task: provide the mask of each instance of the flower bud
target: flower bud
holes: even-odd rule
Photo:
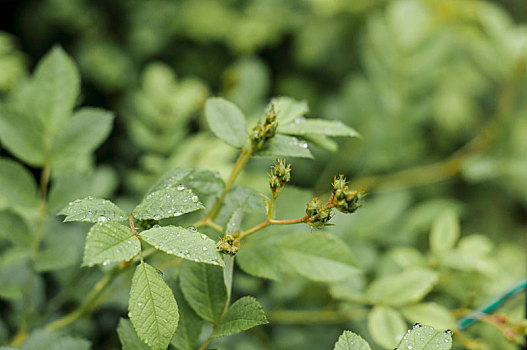
[[[324,208],[323,202],[317,198],[313,198],[311,202],[307,204],[306,215],[307,213],[308,218],[306,221],[307,224],[313,227],[320,227],[328,225],[328,223],[332,216],[332,208]]]
[[[229,255],[234,256],[240,248],[240,241],[235,238],[236,234],[234,235],[226,235],[220,239],[220,240],[217,244],[217,250],[221,253]]]
[[[332,201],[335,207],[340,211],[344,213],[352,213],[362,206],[361,203],[362,198],[366,195],[363,189],[357,190],[349,190],[346,179],[342,174],[334,178],[333,186],[333,190]]]
[[[284,159],[278,159],[272,164],[271,171],[268,175],[269,175],[269,185],[274,199],[276,199],[286,183],[290,181],[291,164],[286,164]]]

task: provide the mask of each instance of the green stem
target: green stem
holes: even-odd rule
[[[214,206],[206,217],[194,225],[196,227],[202,226],[207,224],[214,219],[222,205],[226,195],[234,182],[239,173],[242,169],[245,164],[252,154],[252,150],[247,151],[243,148],[235,164],[228,180],[222,193],[220,197]]]

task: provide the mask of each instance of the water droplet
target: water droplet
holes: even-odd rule
[[[408,345],[408,349],[413,349],[413,345]]]
[[[143,304],[140,302],[137,303],[138,306],[142,306]]]
[[[129,318],[133,317],[132,316],[132,312],[129,312],[128,315]]]
[[[445,343],[446,341],[448,344],[449,340],[450,339],[445,339]]]
[[[203,249],[202,247],[203,251],[207,251],[207,247],[203,247]]]
[[[104,216],[100,216],[97,220],[98,223],[104,223],[108,221],[108,218]]]
[[[197,230],[195,226],[189,226],[188,229],[189,230],[193,232],[197,232]]]
[[[185,186],[183,185],[178,185],[177,188],[177,190],[181,190],[180,191],[185,189]]]
[[[304,148],[308,148],[308,147],[307,143],[303,142],[302,144],[301,142],[301,147]]]
[[[304,119],[303,117],[299,116],[297,117],[293,120],[294,125],[295,124],[297,124],[303,121]]]
[[[178,211],[177,210],[174,214],[174,216],[178,216],[182,215],[182,212]]]
[[[111,260],[107,259],[103,261],[102,264],[103,266],[107,266],[110,262],[110,261]]]
[[[200,200],[199,199],[197,195],[193,195],[192,198],[191,198],[194,203],[196,203]]]
[[[453,331],[449,329],[448,329],[444,332],[450,335],[453,335]]]
[[[90,215],[93,215],[93,211],[88,211],[89,216]]]
[[[73,202],[69,202],[68,205],[71,206],[73,205]]]
[[[92,196],[88,196],[84,199],[88,200],[92,200],[94,198]]]
[[[155,215],[154,218],[156,220],[160,220],[161,218],[161,216],[159,215]]]
[[[153,225],[153,228],[160,228],[161,226],[157,224]]]
[[[418,328],[422,326],[420,323],[416,323],[413,325],[413,329],[414,329]]]

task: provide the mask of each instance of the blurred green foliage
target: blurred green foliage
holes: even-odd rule
[[[214,342],[216,347],[227,349],[330,349],[344,329],[350,329],[371,342],[373,350],[394,348],[407,326],[417,321],[441,329],[454,329],[454,349],[516,349],[525,329],[525,298],[516,295],[497,311],[506,315],[506,321],[484,320],[464,331],[456,330],[455,321],[527,275],[527,25],[527,6],[524,1],[428,0],[178,0],[125,0],[103,1],[76,0],[0,1],[13,20],[0,31],[0,112],[11,109],[32,120],[38,112],[38,95],[31,95],[33,66],[56,43],[72,56],[82,77],[81,95],[70,97],[71,105],[91,105],[115,112],[114,129],[103,146],[94,153],[97,141],[85,152],[74,152],[52,166],[45,220],[39,222],[35,181],[51,149],[31,158],[24,149],[39,150],[38,137],[26,128],[13,138],[0,133],[1,178],[16,177],[16,182],[0,182],[0,344],[8,343],[16,333],[28,304],[34,315],[29,332],[70,311],[105,273],[105,269],[80,269],[86,226],[62,225],[53,216],[71,200],[88,195],[112,198],[129,211],[160,175],[177,166],[216,171],[226,180],[237,152],[211,134],[203,114],[206,97],[220,95],[239,105],[252,126],[261,118],[270,97],[286,95],[309,102],[311,116],[341,121],[357,130],[363,138],[337,139],[338,151],[331,140],[321,137],[307,138],[315,160],[293,160],[292,183],[283,190],[275,213],[280,220],[301,217],[313,194],[327,199],[334,174],[344,173],[354,188],[364,187],[368,193],[364,207],[351,217],[336,213],[333,226],[312,232],[301,226],[269,227],[251,236],[238,255],[233,294],[255,296],[263,306],[271,325]],[[95,349],[118,349],[117,323],[126,314],[130,273],[117,277],[93,314],[67,327],[68,334],[91,340]],[[338,280],[305,277],[302,263],[284,254],[296,247],[299,231],[311,240],[327,234],[344,247],[360,271]],[[265,193],[269,158],[251,158],[238,183]],[[231,198],[233,205],[218,214],[218,223],[222,226],[240,203],[255,194],[241,187]],[[42,247],[36,258],[40,274],[33,275],[29,248],[35,231],[42,230]],[[255,200],[247,206],[256,213],[245,219],[247,227],[261,219],[263,204]],[[165,274],[176,278],[178,268],[167,268]],[[21,296],[28,285],[32,291],[28,299]],[[96,132],[101,142],[110,130]]]

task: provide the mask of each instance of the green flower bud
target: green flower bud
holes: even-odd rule
[[[229,255],[234,256],[240,248],[240,243],[236,238],[237,234],[233,235],[226,235],[220,239],[220,240],[217,244],[217,250],[221,253]]]
[[[306,214],[308,215],[307,224],[313,227],[322,227],[327,225],[332,216],[332,208],[324,208],[324,203],[317,198],[313,198],[311,202],[307,204]]]
[[[351,190],[348,188],[346,178],[342,174],[337,177],[339,178],[335,177],[333,183],[333,192],[332,201],[336,208],[340,211],[344,213],[351,213],[355,212],[358,208],[362,206],[361,203],[362,198],[366,195],[363,189],[357,190]]]
[[[276,199],[286,183],[290,181],[291,175],[290,176],[291,170],[291,164],[286,164],[284,159],[277,159],[271,167],[271,172],[268,174],[269,178],[269,185],[274,199]]]

